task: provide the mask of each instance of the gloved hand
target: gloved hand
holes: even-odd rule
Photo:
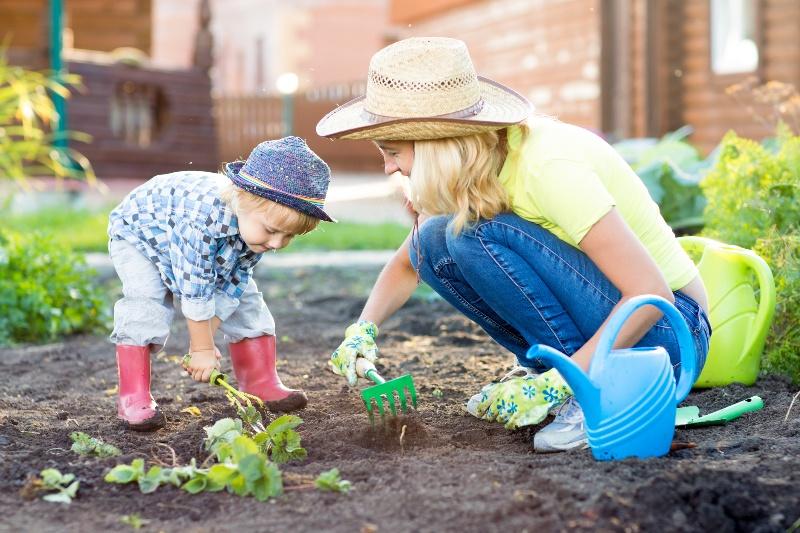
[[[346,377],[349,385],[354,386],[357,380],[356,367],[356,357],[363,357],[374,363],[378,356],[378,348],[375,342],[378,332],[378,328],[374,323],[364,320],[360,320],[351,325],[345,330],[345,339],[332,354],[328,364],[331,370],[335,374]]]
[[[515,429],[525,426],[538,424],[546,417],[550,409],[562,403],[572,392],[565,380],[554,368],[540,375],[532,374],[486,385],[481,390],[479,402],[468,411],[475,416],[490,421],[496,421],[504,424],[507,429]]]

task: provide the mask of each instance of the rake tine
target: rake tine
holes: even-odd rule
[[[410,388],[407,387],[406,389],[409,393],[411,397],[413,406],[415,409],[417,406],[417,401],[416,392],[414,387],[410,387]]]
[[[394,393],[390,393],[385,396],[386,398],[387,403],[392,413],[392,415],[396,417],[397,415],[395,403],[395,398]]]
[[[401,406],[401,409],[403,413],[407,413],[408,411],[406,400],[405,391],[399,391],[398,394],[399,401]]]
[[[383,398],[379,397],[375,399],[378,410],[382,419],[384,419],[385,415],[383,405],[382,399]]]

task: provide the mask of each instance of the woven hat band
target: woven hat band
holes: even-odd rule
[[[384,74],[371,68],[368,75],[366,95],[364,108],[375,115],[397,118],[428,117],[444,115],[460,111],[476,104],[481,99],[481,91],[476,72],[472,69],[466,69],[448,76],[427,77],[423,79],[409,77],[391,76]]]
[[[324,198],[314,198],[300,195],[281,190],[247,173],[243,168],[238,171],[238,176],[245,181],[255,186],[264,188],[275,191],[284,195],[299,199],[311,203],[322,210],[324,203]]]

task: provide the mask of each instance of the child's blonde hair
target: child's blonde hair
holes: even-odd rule
[[[452,229],[458,234],[467,224],[482,219],[490,219],[510,208],[508,197],[498,178],[506,157],[505,135],[501,136],[497,130],[465,136],[440,139],[415,141],[413,166],[410,173],[411,201],[417,212],[435,215],[442,214],[453,215]],[[523,134],[527,134],[527,126],[522,124]]]
[[[260,212],[266,215],[280,228],[295,235],[305,234],[315,229],[320,222],[319,219],[274,201],[250,193],[231,183],[222,190],[219,197],[236,212]]]

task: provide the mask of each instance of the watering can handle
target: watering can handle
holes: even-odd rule
[[[667,318],[675,331],[679,346],[680,354],[680,372],[676,390],[676,399],[679,403],[688,396],[696,376],[696,351],[692,337],[684,318],[674,306],[664,298],[653,295],[641,295],[632,298],[623,304],[611,317],[600,338],[589,368],[589,376],[594,377],[602,374],[606,355],[612,351],[613,345],[624,323],[634,311],[645,305],[653,305],[661,310]]]
[[[720,246],[723,244],[710,238],[695,236],[682,236],[677,239],[683,248],[688,251],[694,249],[703,252],[707,246]]]
[[[741,355],[750,354],[755,344],[762,342],[767,333],[767,329],[773,318],[776,305],[776,292],[772,273],[766,262],[758,255],[750,250],[744,249],[740,255],[748,267],[755,273],[759,286],[759,300],[757,312],[751,332],[748,336],[746,346]]]

